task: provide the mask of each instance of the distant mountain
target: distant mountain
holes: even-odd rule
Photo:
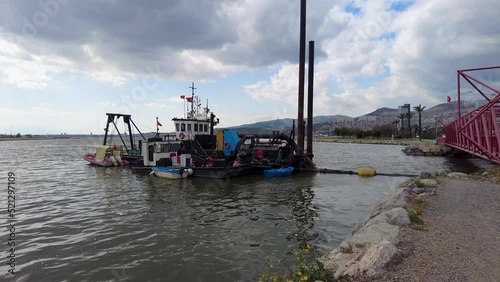
[[[260,130],[264,129],[273,131],[274,130],[278,130],[282,131],[291,129],[294,119],[290,118],[283,119],[278,119],[267,121],[258,122],[250,124],[245,124],[229,128],[234,129],[238,129],[239,132],[242,129],[260,129]],[[347,118],[350,119],[352,118],[344,115],[329,115],[327,116],[323,115],[321,116],[317,116],[313,118],[314,124],[321,123],[329,122],[333,122],[339,119],[343,119]]]
[[[324,115],[314,117],[314,135],[324,134],[328,136],[335,127],[356,127],[365,130],[372,129],[375,125],[390,124],[399,119],[398,109],[383,107],[364,115],[356,117],[351,117],[344,115]],[[249,134],[264,133],[270,133],[277,130],[282,132],[286,132],[291,130],[293,122],[293,118],[285,118],[242,125],[230,128]],[[428,127],[433,127],[435,123],[435,117],[442,117],[450,119],[456,116],[458,108],[457,102],[439,104],[433,107],[425,109],[422,114],[422,125]],[[474,109],[474,103],[462,101],[461,108],[462,113],[468,112]],[[412,104],[412,114],[413,112],[412,124],[418,124],[418,116],[414,109]]]

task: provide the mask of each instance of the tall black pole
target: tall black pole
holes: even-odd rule
[[[313,88],[314,82],[314,41],[309,41],[309,50],[308,73],[308,98],[307,121],[307,156],[312,159],[313,157],[312,141],[313,125],[313,92],[314,86]]]
[[[103,146],[105,146],[107,142],[108,133],[109,129],[109,125],[114,119],[114,115],[109,113],[105,114],[107,115],[107,122],[105,130],[105,134],[103,144]]]
[[[304,89],[305,67],[305,59],[306,37],[306,0],[301,0],[300,11],[300,37],[299,60],[299,67],[298,102],[298,126],[297,124],[298,132],[298,144],[297,155],[302,156],[304,152]]]

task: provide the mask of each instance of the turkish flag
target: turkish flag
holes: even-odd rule
[[[188,97],[186,98],[187,102],[193,103],[191,102],[193,102],[193,98],[192,97]]]
[[[157,122],[157,126],[162,126],[162,125],[158,120]]]
[[[451,101],[451,97],[449,96],[447,96],[447,102],[450,103]]]
[[[181,99],[185,99],[185,95],[181,95],[180,97]]]

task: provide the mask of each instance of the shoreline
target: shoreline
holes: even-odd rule
[[[313,141],[318,142],[339,143],[358,144],[362,144],[385,145],[395,145],[408,146],[412,144],[418,143],[423,141],[415,140],[410,140],[396,139],[392,140],[386,139],[357,139],[349,138],[345,139],[343,138],[339,138],[315,137]]]
[[[474,235],[469,234],[448,238],[457,230],[463,230],[462,218],[474,214],[483,218],[496,218],[500,224],[496,209],[500,209],[500,184],[500,171],[492,170],[481,174],[445,173],[421,173],[419,178],[410,179],[400,184],[390,192],[386,199],[377,205],[371,214],[353,234],[342,241],[340,245],[321,258],[324,268],[334,273],[335,281],[424,281],[428,279],[438,281],[454,279],[456,275],[471,276],[471,282],[481,276],[481,281],[496,281],[490,277],[500,277],[500,261],[500,246],[491,254],[498,263],[488,265],[481,262],[481,253],[475,260],[479,266],[490,272],[459,273],[463,267],[460,263],[472,258],[459,252],[462,257],[455,257],[441,264],[442,268],[433,266],[432,257],[441,258],[444,251],[456,252],[452,247],[439,248],[447,243],[452,246],[463,244],[463,238],[474,238]],[[459,209],[456,205],[465,199],[481,197],[479,189],[486,187],[493,196],[488,197],[493,206],[487,211],[474,209],[475,205],[480,205],[484,199],[463,208],[460,215],[453,213]],[[495,233],[494,226],[500,226],[497,224],[492,227],[482,241],[477,242],[472,239],[466,243],[464,249],[477,250],[482,244],[490,245],[496,238],[487,236],[499,236],[496,242],[500,242],[500,233]],[[455,204],[446,204],[458,191],[464,194],[463,198],[457,198]],[[467,223],[475,226],[478,220],[474,219]],[[473,226],[468,232],[473,232],[481,227]],[[440,230],[441,226],[447,226],[451,231]],[[432,270],[421,266],[428,262]],[[435,242],[441,242],[440,246],[434,246]],[[486,238],[490,238],[489,242],[483,242]]]
[[[63,139],[80,139],[81,137],[74,136],[66,137],[60,136],[62,137],[14,137],[4,138],[0,138],[0,142],[6,141],[22,141],[31,140],[35,141],[44,140]]]

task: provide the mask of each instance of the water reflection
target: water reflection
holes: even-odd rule
[[[252,281],[267,269],[266,262],[281,259],[308,242],[324,252],[336,245],[368,215],[376,204],[396,185],[405,179],[384,177],[364,178],[346,175],[296,175],[281,179],[269,179],[262,176],[251,176],[226,180],[190,179],[173,181],[122,168],[104,168],[89,166],[81,158],[83,151],[78,140],[48,140],[35,143],[26,142],[0,143],[2,152],[0,172],[5,175],[7,170],[14,170],[18,176],[20,191],[18,220],[23,232],[18,235],[21,239],[19,273],[30,273],[33,281],[67,280],[88,281],[132,280],[145,281]],[[374,165],[378,172],[413,173],[423,170],[431,171],[476,169],[484,167],[484,161],[474,160],[414,157],[404,155],[399,146],[383,146],[315,143],[317,164],[322,167],[353,170],[362,165]],[[6,272],[5,266],[0,266],[0,271]],[[281,264],[285,268],[292,261]]]

